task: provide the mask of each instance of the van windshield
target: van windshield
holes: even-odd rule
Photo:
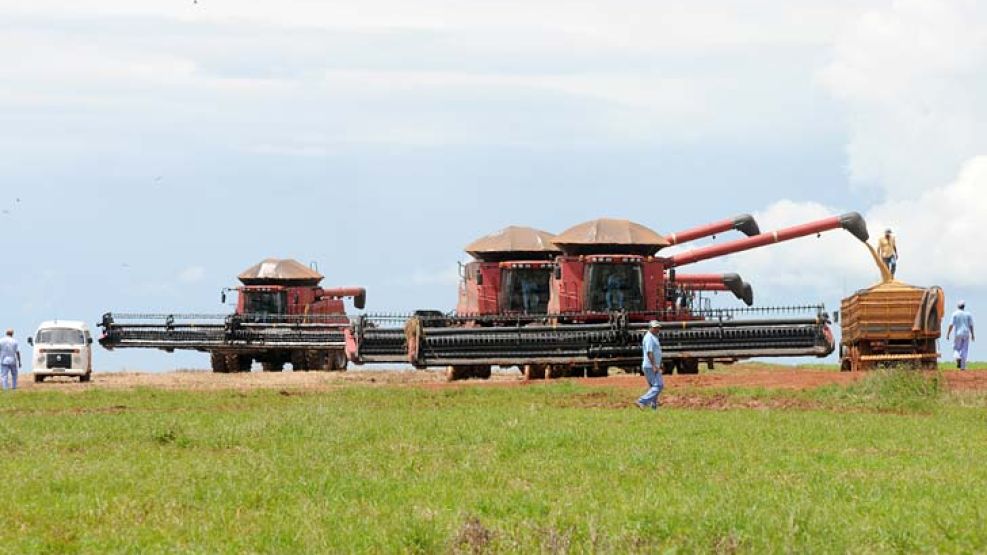
[[[55,328],[51,329],[46,329],[37,331],[36,344],[58,344],[81,345],[86,344],[82,330]]]

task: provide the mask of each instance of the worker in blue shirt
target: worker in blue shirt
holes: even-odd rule
[[[975,341],[974,322],[973,316],[965,310],[965,301],[961,301],[958,305],[957,310],[953,313],[950,324],[947,331],[946,339],[949,340],[951,335],[955,330],[953,349],[957,367],[962,370],[966,370],[969,347],[971,341]]]
[[[649,386],[648,391],[637,400],[636,405],[642,409],[650,408],[656,410],[658,406],[658,398],[664,387],[661,369],[662,354],[659,336],[661,324],[655,320],[649,323],[649,331],[645,333],[642,343],[643,358],[642,369]]]
[[[7,329],[5,337],[0,338],[0,375],[0,381],[4,390],[17,388],[17,381],[18,371],[21,366],[21,356],[19,350],[17,341],[13,337],[14,333],[13,329]]]

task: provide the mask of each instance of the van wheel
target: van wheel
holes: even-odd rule
[[[91,376],[90,372],[86,374],[82,375],[79,377],[80,383],[83,383],[90,382]]]
[[[40,383],[44,382],[45,376],[36,374],[35,376],[34,374],[34,382],[36,383]]]

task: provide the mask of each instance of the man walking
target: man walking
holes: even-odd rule
[[[896,271],[896,265],[898,257],[898,252],[896,246],[896,240],[892,233],[892,228],[887,228],[883,237],[878,240],[878,251],[880,256],[888,268],[893,278]]]
[[[645,334],[642,344],[643,356],[642,369],[649,386],[648,391],[637,400],[636,404],[640,409],[651,408],[657,411],[658,403],[658,398],[664,386],[661,370],[662,351],[658,335],[661,328],[661,323],[655,320],[649,323],[649,331]]]
[[[965,310],[965,301],[958,302],[958,309],[953,313],[946,337],[947,341],[950,339],[950,335],[955,331],[954,343],[953,345],[954,357],[957,363],[957,368],[961,370],[966,370],[969,345],[971,341],[975,341],[974,322],[973,316]]]
[[[14,329],[6,329],[6,336],[0,339],[0,382],[3,390],[12,389],[17,389],[17,382],[18,370],[21,365],[21,358],[18,347],[18,343],[13,337],[14,333]],[[8,385],[8,379],[12,380]]]

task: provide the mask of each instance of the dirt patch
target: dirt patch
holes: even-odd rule
[[[667,408],[706,410],[755,409],[786,409],[809,410],[820,408],[818,404],[806,399],[780,398],[769,398],[765,399],[745,398],[724,394],[671,394],[661,395],[661,406]],[[574,395],[561,401],[559,406],[574,408],[617,409],[634,408],[635,397],[615,392],[595,391]]]

